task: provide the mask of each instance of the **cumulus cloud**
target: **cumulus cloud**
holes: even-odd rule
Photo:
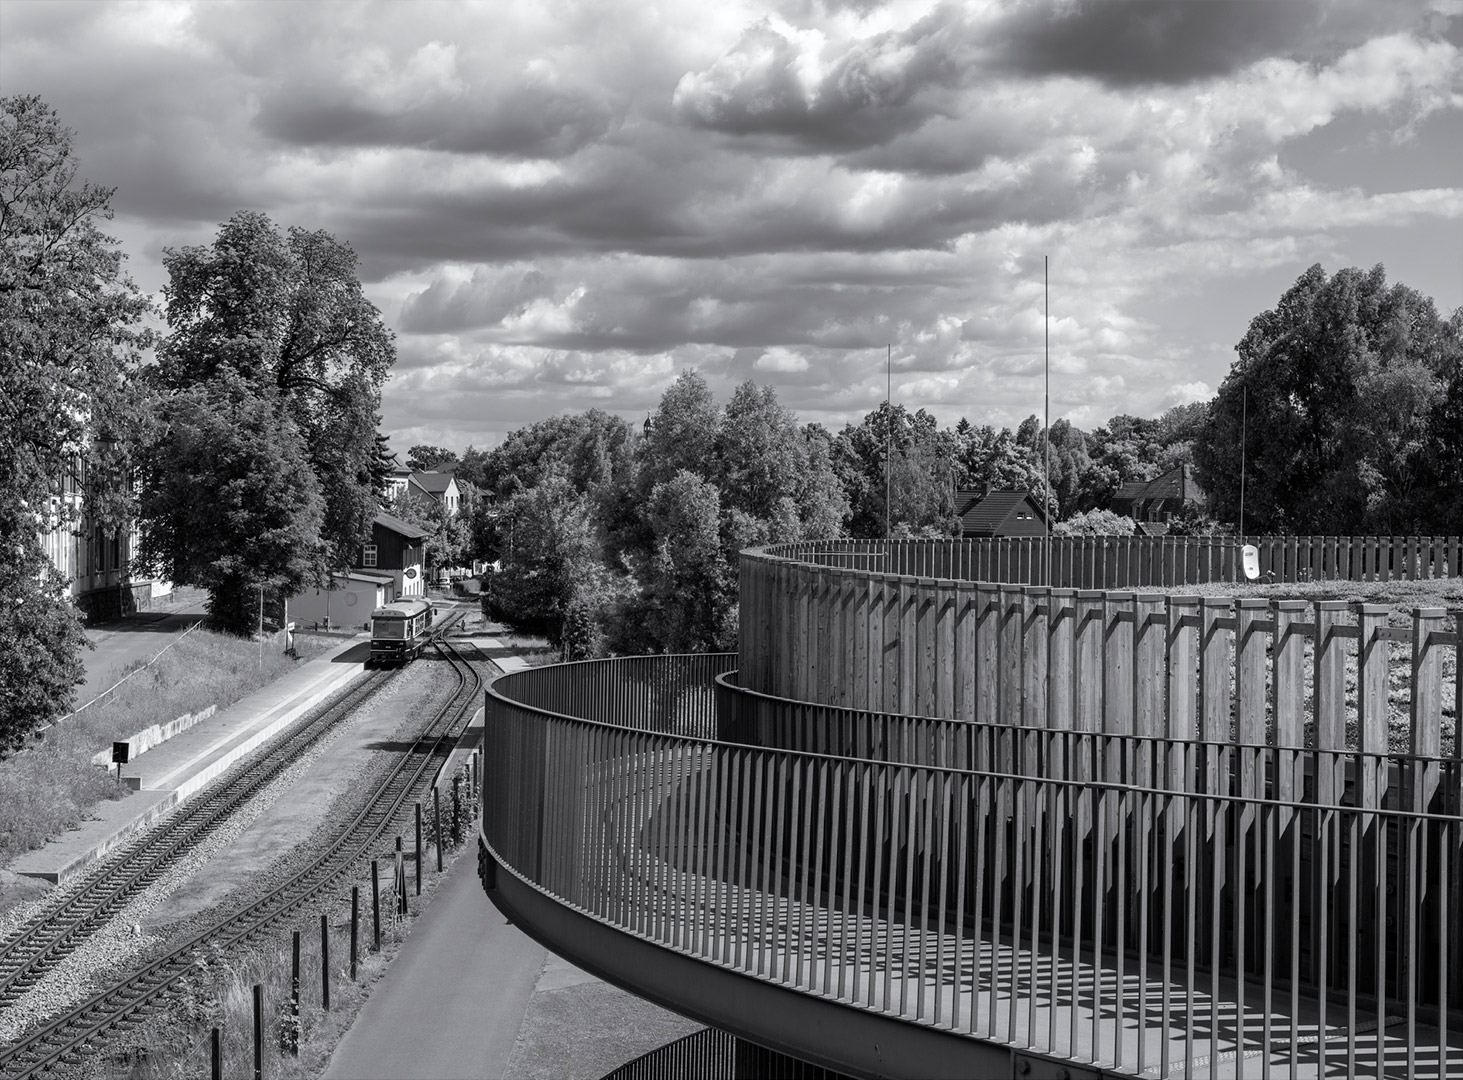
[[[884,397],[884,346],[893,345],[896,396],[942,417],[1017,422],[1041,399],[1045,335],[1042,254],[1051,255],[1053,408],[1086,422],[1155,409],[1219,383],[1246,322],[1304,267],[1366,235],[1435,239],[1437,225],[1463,217],[1463,191],[1442,172],[1380,186],[1362,171],[1328,176],[1311,169],[1309,138],[1342,122],[1376,138],[1399,174],[1438,149],[1408,135],[1463,112],[1463,11],[1323,0],[1278,4],[1091,2],[988,4],[808,0],[692,6],[661,0],[611,9],[546,0],[507,5],[52,4],[0,3],[0,90],[40,92],[76,130],[84,174],[116,188],[117,225],[141,282],[159,288],[163,246],[204,242],[238,209],[263,209],[281,224],[328,228],[357,249],[371,294],[398,332],[400,358],[383,409],[395,431],[467,433],[480,445],[533,418],[593,404],[638,417],[682,367],[698,366],[722,394],[747,377],[772,384],[803,417],[835,424],[864,414]]]

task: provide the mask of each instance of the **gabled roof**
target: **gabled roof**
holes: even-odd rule
[[[378,511],[374,518],[374,524],[384,527],[410,540],[424,539],[429,535],[427,531],[406,522],[384,511]]]
[[[1154,499],[1178,499],[1186,501],[1203,498],[1203,493],[1192,477],[1190,467],[1183,463],[1154,479],[1145,485],[1140,497],[1145,500]]]
[[[411,481],[436,497],[444,494],[455,479],[454,475],[450,472],[432,471],[411,473]]]
[[[957,492],[956,511],[961,520],[962,532],[967,535],[992,535],[1018,506],[1025,504],[1036,514],[1038,520],[1044,520],[1042,509],[1037,501],[1026,491],[1008,490],[1004,491],[992,491],[986,494],[970,491]]]
[[[1112,498],[1116,499],[1136,499],[1142,496],[1151,481],[1136,480],[1123,483]]]

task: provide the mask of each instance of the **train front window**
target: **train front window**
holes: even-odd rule
[[[379,639],[405,639],[406,620],[398,619],[376,619],[373,636]]]

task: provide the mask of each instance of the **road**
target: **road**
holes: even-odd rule
[[[485,896],[476,877],[476,860],[471,850],[461,858],[335,1050],[323,1080],[593,1080],[647,1051],[699,1029],[700,1025],[644,1002],[583,972],[545,950],[507,922]]]

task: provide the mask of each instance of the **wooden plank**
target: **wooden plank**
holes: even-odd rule
[[[882,660],[883,699],[882,710],[892,712],[900,712],[900,647],[902,608],[902,577],[890,576],[886,582],[884,604]]]
[[[1388,748],[1387,699],[1389,644],[1377,631],[1386,625],[1389,608],[1384,604],[1353,603],[1359,633],[1357,650],[1358,664],[1357,708],[1359,749],[1365,754],[1386,755]],[[1358,805],[1368,808],[1381,808],[1389,775],[1385,758],[1361,759]]]
[[[862,707],[881,712],[885,707],[884,679],[883,675],[884,631],[883,625],[885,608],[886,577],[881,574],[871,574],[868,579],[868,598],[866,630],[864,634],[866,661],[866,704]]]
[[[1411,729],[1411,753],[1420,757],[1436,759],[1441,756],[1441,647],[1431,636],[1444,629],[1446,614],[1443,608],[1416,608],[1413,613]],[[1415,812],[1428,812],[1442,774],[1438,761],[1414,761],[1410,808]],[[1455,724],[1455,743],[1458,737]]]
[[[1105,595],[1103,609],[1104,640],[1103,687],[1102,695],[1103,730],[1107,735],[1128,736],[1134,733],[1133,693],[1134,689],[1134,631],[1135,599],[1133,593],[1114,591]],[[1106,765],[1105,781],[1122,783],[1126,740],[1117,738],[1108,741],[1104,757]]]
[[[1000,608],[998,714],[998,723],[1014,728],[1021,725],[1022,639],[1023,598],[1020,588],[1005,586],[1000,591],[999,604]]]
[[[1165,597],[1161,594],[1140,594],[1135,599],[1133,682],[1133,728],[1136,735],[1160,738],[1167,736],[1164,713],[1165,699],[1164,667],[1166,626],[1165,611]],[[1136,782],[1142,787],[1151,788],[1154,784],[1152,744],[1144,743],[1140,749]]]
[[[1076,591],[1071,589],[1053,589],[1048,598],[1050,610],[1048,620],[1048,660],[1049,682],[1047,690],[1047,727],[1052,730],[1071,730],[1074,726],[1073,674],[1075,639],[1075,609]]]
[[[1314,610],[1315,638],[1313,660],[1313,700],[1316,747],[1320,750],[1343,751],[1346,742],[1344,687],[1345,659],[1341,637],[1332,632],[1340,622],[1347,606],[1345,600],[1315,601]],[[1338,805],[1344,786],[1343,762],[1339,755],[1319,758],[1316,767],[1316,799],[1320,805]]]
[[[911,715],[917,712],[918,656],[917,646],[918,638],[918,578],[900,575],[899,584],[899,606],[898,636],[895,642],[898,667],[898,685],[899,693],[897,711],[904,715]]]
[[[1096,733],[1102,730],[1101,703],[1102,699],[1103,593],[1095,590],[1082,590],[1077,593],[1075,601],[1074,684],[1074,730]]]
[[[1198,643],[1199,633],[1197,625],[1200,602],[1198,597],[1171,596],[1168,600],[1165,677],[1168,708],[1166,734],[1169,741],[1163,745],[1162,776],[1169,790],[1179,792],[1191,790],[1194,782],[1192,761],[1189,754],[1189,745],[1197,736]],[[1184,827],[1186,816],[1177,799],[1170,804],[1169,828],[1176,838]]]
[[[999,624],[1000,620],[999,589],[995,584],[983,582],[977,584],[976,653],[976,682],[977,722],[987,724],[997,723],[999,712]]]
[[[1266,681],[1266,653],[1269,639],[1261,628],[1270,613],[1268,600],[1254,598],[1245,598],[1238,601],[1236,639],[1235,689],[1236,705],[1235,741],[1239,746],[1239,795],[1245,798],[1255,798],[1262,794],[1258,769],[1261,750],[1249,748],[1263,747],[1265,743]]]
[[[1022,724],[1028,728],[1044,729],[1047,723],[1048,701],[1049,658],[1048,653],[1050,588],[1035,586],[1023,590],[1022,669]]]
[[[976,717],[976,642],[977,596],[975,582],[961,580],[955,591],[954,627],[952,665],[954,669],[954,700],[953,713],[956,719],[973,723]]]
[[[1223,628],[1219,622],[1232,619],[1232,602],[1226,598],[1206,597],[1201,600],[1199,654],[1200,689],[1198,712],[1200,738],[1207,743],[1220,744],[1231,741],[1231,652],[1233,631]],[[1220,793],[1227,789],[1227,777],[1221,775],[1217,750],[1210,748],[1205,751],[1206,766],[1204,781],[1206,791]]]
[[[917,669],[913,713],[920,716],[949,716],[938,711],[937,660],[941,590],[934,578],[924,578],[916,582],[915,641],[917,645]]]
[[[958,715],[956,705],[956,685],[959,675],[959,666],[955,643],[955,629],[960,593],[957,585],[942,582],[936,592],[936,636],[934,652],[935,710],[933,715],[953,719]]]

